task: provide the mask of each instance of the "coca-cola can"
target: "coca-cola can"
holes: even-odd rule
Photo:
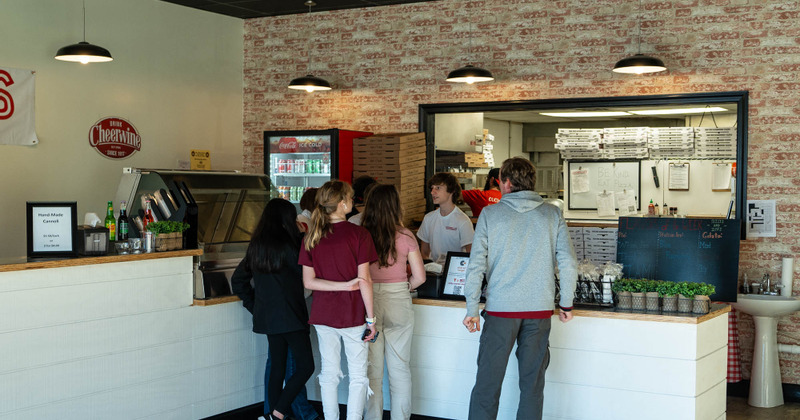
[[[294,173],[294,166],[295,164],[294,159],[286,159],[286,173]]]
[[[284,159],[279,159],[278,161],[277,172],[275,173],[285,173],[286,171],[286,160]]]

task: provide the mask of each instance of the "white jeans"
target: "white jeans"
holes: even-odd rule
[[[408,289],[408,282],[400,283],[373,283],[374,313],[376,317],[376,328],[381,333],[375,343],[370,344],[368,373],[370,388],[374,391],[374,395],[368,399],[365,420],[383,420],[383,384],[384,362],[387,366],[391,404],[391,420],[408,420],[411,415],[411,397],[412,384],[410,366],[411,345],[414,325],[414,315],[411,298]]]
[[[367,372],[368,346],[362,339],[366,325],[339,329],[321,325],[315,325],[318,338],[321,361],[321,371],[318,377],[320,385],[324,416],[326,420],[339,420],[338,385],[343,376],[341,368],[341,344],[344,343],[344,348],[347,361],[349,380],[349,388],[347,406],[347,420],[358,420],[362,419],[365,404],[371,392],[368,385]]]

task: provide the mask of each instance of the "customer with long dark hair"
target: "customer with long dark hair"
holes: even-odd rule
[[[367,197],[362,224],[372,236],[379,260],[369,265],[373,284],[373,293],[376,327],[382,333],[370,347],[368,373],[371,388],[375,394],[368,400],[365,415],[366,420],[383,420],[383,398],[382,389],[384,362],[388,370],[392,420],[408,420],[411,415],[411,372],[409,364],[414,323],[414,314],[409,290],[416,288],[425,282],[425,271],[418,243],[412,232],[402,225],[403,214],[401,202],[396,188],[392,185],[378,185],[372,189]],[[407,262],[411,270],[411,278],[407,274]]]
[[[353,205],[353,191],[349,184],[338,180],[331,180],[317,190],[316,207],[312,213],[311,221],[298,262],[303,265],[303,282],[306,288],[314,291],[309,322],[314,325],[318,336],[321,361],[321,372],[318,377],[321,388],[321,396],[325,420],[335,420],[339,419],[338,386],[342,377],[341,364],[341,349],[343,344],[348,363],[349,389],[347,405],[347,419],[358,420],[362,418],[365,403],[370,393],[367,372],[368,349],[366,341],[371,340],[376,334],[369,264],[377,259],[374,246],[368,232],[362,227],[346,222],[346,215]]]
[[[272,411],[265,414],[271,419],[282,419],[289,413],[292,402],[304,387],[314,370],[313,357],[309,335],[308,312],[305,303],[301,269],[297,262],[302,238],[297,226],[295,207],[288,201],[276,198],[269,201],[253,234],[245,257],[236,269],[232,277],[233,290],[242,300],[243,304],[253,315],[253,332],[267,335],[271,365],[265,403]],[[294,373],[284,384],[287,361],[287,354],[290,349],[297,367]]]

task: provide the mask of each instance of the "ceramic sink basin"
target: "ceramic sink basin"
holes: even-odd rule
[[[753,316],[776,317],[787,315],[800,310],[800,299],[791,297],[751,294],[739,294],[736,302],[730,303],[735,309]]]

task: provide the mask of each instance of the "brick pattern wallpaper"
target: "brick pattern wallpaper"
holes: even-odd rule
[[[638,0],[483,0],[443,0],[431,2],[247,20],[244,26],[244,73],[243,166],[246,171],[263,172],[262,130],[342,128],[380,133],[418,131],[418,104],[662,94],[746,90],[750,92],[749,126],[748,199],[776,199],[778,204],[777,237],[742,241],[739,270],[759,279],[765,271],[779,277],[782,257],[800,255],[800,176],[800,151],[800,7],[800,1],[756,0],[644,0],[641,12],[641,52],[661,58],[670,69],[665,73],[641,76],[619,75],[610,71],[616,61],[637,52]],[[470,63],[492,70],[497,81],[474,85],[453,84],[443,81],[449,71]],[[335,87],[333,91],[311,94],[287,89],[288,81],[309,72],[326,79]],[[754,327],[748,314],[740,316],[740,330],[744,376],[749,379]],[[779,324],[779,342],[800,345],[800,316],[784,317]],[[800,355],[781,354],[782,382],[800,384]],[[794,292],[800,295],[800,264],[796,264]]]

